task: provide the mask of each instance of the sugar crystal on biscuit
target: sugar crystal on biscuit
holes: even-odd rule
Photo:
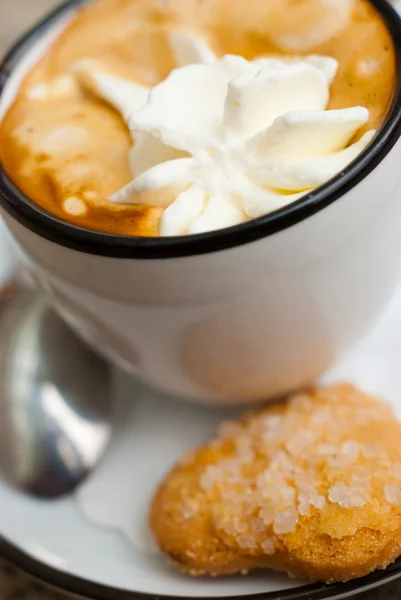
[[[268,526],[272,524],[274,520],[275,516],[275,511],[272,506],[268,505],[263,507],[260,510],[259,515],[264,525],[264,526]]]
[[[292,455],[297,456],[305,450],[312,444],[315,439],[315,435],[311,431],[305,430],[301,430],[297,435],[289,440],[286,444],[286,448]]]
[[[320,443],[316,448],[316,450],[319,455],[326,456],[334,456],[337,452],[338,451],[337,447],[333,444],[325,443]]]
[[[384,491],[386,500],[392,505],[401,504],[401,488],[398,486],[391,484],[386,484],[384,487]]]
[[[332,411],[327,407],[325,407],[318,411],[313,414],[311,418],[311,423],[313,426],[317,426],[321,425],[330,421],[333,415]]]
[[[345,484],[341,482],[337,482],[330,488],[329,493],[329,498],[330,502],[339,504],[342,508],[350,508],[362,506],[366,503],[366,499],[359,491],[359,489]]]
[[[401,481],[401,466],[399,465],[391,465],[389,468],[389,472],[391,476]]]
[[[298,510],[290,509],[285,511],[278,514],[275,518],[273,526],[273,529],[276,534],[284,534],[292,532],[295,528],[297,524],[299,516]]]
[[[357,460],[360,450],[360,446],[357,442],[353,441],[348,441],[343,443],[338,454],[330,460],[330,464],[334,467],[347,467],[353,464]]]
[[[256,548],[257,545],[254,537],[242,535],[237,538],[237,541],[240,547],[247,549],[251,549]]]
[[[183,500],[182,505],[182,517],[184,520],[189,519],[193,517],[197,514],[198,510],[198,508],[197,503],[193,500],[187,498]]]
[[[368,458],[376,458],[380,453],[380,449],[379,445],[375,443],[370,443],[372,444],[366,444],[363,449],[363,451],[364,455]]]
[[[214,465],[209,465],[205,470],[201,477],[200,481],[200,485],[203,490],[207,491],[214,487],[216,483],[221,480],[221,471],[218,467]]]
[[[281,488],[280,493],[280,501],[281,499],[283,505],[287,507],[287,506],[292,507],[295,503],[296,491],[293,487],[288,485],[285,485]]]
[[[274,538],[268,538],[262,542],[261,546],[263,550],[266,555],[270,555],[274,554],[275,550],[275,543]]]

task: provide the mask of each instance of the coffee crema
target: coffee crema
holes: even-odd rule
[[[76,75],[76,65],[83,59],[95,59],[106,73],[150,88],[164,80],[177,65],[177,57],[169,37],[174,30],[185,31],[206,43],[215,56],[238,55],[250,61],[263,57],[289,58],[304,55],[317,55],[335,58],[339,65],[336,76],[330,87],[329,109],[342,109],[357,106],[364,107],[370,112],[367,120],[358,131],[356,140],[370,130],[380,128],[389,106],[395,85],[395,53],[391,37],[380,15],[367,0],[344,0],[334,3],[323,0],[239,0],[234,4],[228,0],[98,0],[79,11],[45,55],[24,80],[16,100],[3,121],[0,132],[0,156],[6,172],[21,190],[38,205],[60,218],[83,228],[123,235],[158,236],[163,211],[161,207],[116,203],[108,199],[132,180],[130,157],[132,139],[126,123],[118,111],[81,83]]]

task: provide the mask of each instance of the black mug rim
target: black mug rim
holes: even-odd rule
[[[401,18],[388,0],[370,0],[384,20],[391,34],[396,54],[396,81],[393,99],[385,120],[375,137],[363,153],[338,175],[327,183],[299,200],[278,210],[240,225],[196,235],[169,237],[145,237],[108,234],[78,227],[60,219],[41,208],[20,191],[7,175],[0,163],[0,204],[5,211],[21,224],[41,237],[71,249],[86,253],[107,257],[147,259],[174,258],[205,254],[237,247],[267,237],[290,227],[317,213],[338,200],[373,171],[391,150],[401,135]],[[33,43],[50,27],[70,9],[84,4],[88,0],[68,0],[42,20],[17,41],[7,54],[0,65],[0,98],[14,69]]]

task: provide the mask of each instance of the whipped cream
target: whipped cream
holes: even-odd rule
[[[239,224],[292,203],[341,172],[369,143],[375,132],[369,131],[355,143],[351,143],[356,133],[368,121],[368,111],[361,106],[338,110],[326,110],[330,95],[330,85],[335,78],[338,65],[334,58],[319,56],[286,59],[264,58],[248,61],[241,57],[228,55],[218,59],[203,40],[185,32],[177,31],[170,34],[170,43],[179,68],[173,71],[163,82],[151,89],[107,73],[96,61],[81,61],[75,68],[75,73],[82,84],[114,106],[128,123],[134,143],[130,158],[133,181],[111,197],[112,202],[163,207],[160,231],[161,236],[195,234]]]
[[[83,87],[92,93],[99,96],[113,106],[121,115],[128,125],[130,114],[144,106],[147,102],[150,92],[150,88],[136,82],[116,76],[108,72],[107,68],[99,60],[91,59],[84,59],[73,64],[73,73]],[[155,138],[145,133],[136,132],[132,134],[134,145],[130,154],[130,160],[131,172],[134,177],[150,167],[170,159],[181,157],[183,153],[168,147]],[[173,30],[168,35],[168,40],[175,60],[178,66],[184,66],[194,63],[208,63],[216,60],[216,56],[204,40],[185,31]]]

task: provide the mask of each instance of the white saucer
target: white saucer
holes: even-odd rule
[[[269,571],[247,576],[213,579],[191,579],[168,567],[156,550],[146,524],[147,506],[154,489],[163,474],[183,451],[194,446],[212,434],[217,423],[229,413],[182,403],[150,390],[124,375],[115,373],[116,434],[108,453],[99,469],[75,497],[53,502],[39,502],[19,494],[0,482],[0,554],[53,585],[82,596],[106,600],[184,598],[249,598],[261,600],[319,600],[325,598],[344,598],[401,576],[401,560],[386,570],[356,581],[330,586],[319,584],[306,585]],[[367,336],[352,355],[325,377],[326,381],[347,379],[370,391],[381,394],[394,404],[401,415],[401,287],[373,332]],[[13,257],[4,227],[0,221],[0,284],[9,275],[13,265]]]

